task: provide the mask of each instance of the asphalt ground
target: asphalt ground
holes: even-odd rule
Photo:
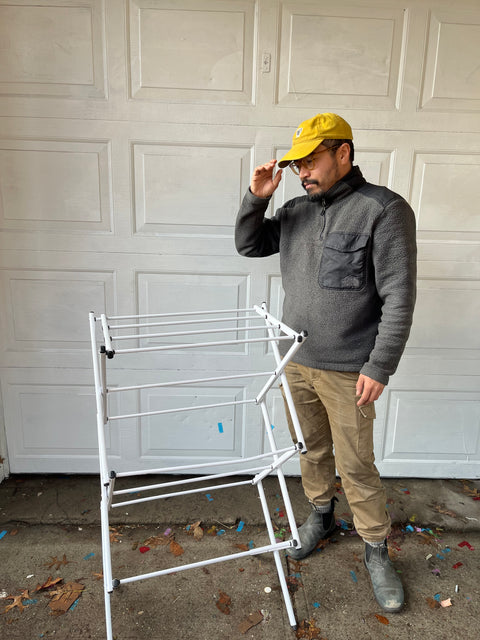
[[[113,634],[119,640],[191,640],[239,638],[344,640],[395,639],[442,640],[454,636],[464,639],[480,639],[480,555],[480,485],[479,481],[390,479],[385,482],[394,527],[389,540],[390,551],[404,584],[407,604],[399,614],[385,614],[377,606],[363,561],[363,543],[352,529],[351,518],[340,484],[338,488],[337,532],[306,560],[296,564],[281,554],[298,628],[290,627],[272,553],[246,557],[123,585],[111,595]],[[91,476],[11,476],[0,488],[0,638],[9,639],[55,638],[63,640],[106,637],[102,573],[98,478]],[[110,525],[113,577],[131,576],[229,554],[269,543],[257,497],[252,486],[214,493],[212,501],[203,494],[142,505],[114,515]],[[278,540],[289,536],[276,479],[270,477],[264,484]],[[308,515],[298,478],[289,478],[288,485],[299,523]],[[200,526],[203,536],[192,535]]]

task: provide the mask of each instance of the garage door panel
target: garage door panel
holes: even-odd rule
[[[472,196],[480,180],[480,155],[465,150],[458,153],[441,151],[415,153],[411,197],[411,201],[417,215],[420,237],[476,240],[480,241],[480,217],[478,213],[477,201]]]
[[[56,270],[32,270],[11,271],[7,270],[0,271],[2,284],[2,299],[7,302],[2,307],[1,313],[6,331],[4,335],[4,351],[69,350],[87,349],[89,344],[89,334],[86,319],[89,310],[95,308],[115,310],[115,275],[111,272]]]
[[[280,63],[278,69],[278,103],[283,106],[300,105],[316,109],[320,102],[325,110],[332,108],[348,108],[354,103],[356,108],[389,109],[395,108],[401,61],[405,53],[402,49],[403,33],[406,27],[404,9],[344,7],[333,4],[325,3],[318,7],[309,3],[296,2],[282,4],[280,47]]]
[[[464,10],[460,7],[453,12],[435,8],[431,11],[428,28],[428,40],[421,98],[421,108],[425,110],[464,111],[480,111],[480,73],[478,67],[478,43],[480,36],[480,11]],[[454,57],[451,51],[455,51]]]
[[[477,389],[467,392],[442,388],[420,391],[410,388],[398,389],[394,387],[389,390],[382,461],[387,464],[390,460],[423,460],[427,461],[442,460],[461,462],[480,460],[480,395]],[[444,379],[436,379],[436,385],[444,383]]]
[[[480,297],[478,293],[480,286],[480,281],[464,281],[451,279],[447,281],[437,280],[420,280],[414,322],[408,344],[409,348],[471,350],[480,350],[480,337],[478,329],[478,319],[480,315]],[[452,316],[455,316],[455,322],[452,322]],[[431,324],[434,317],[435,323]]]
[[[5,370],[1,372],[2,391],[7,424],[15,424],[15,429],[8,429],[7,440],[11,471],[17,473],[69,471],[81,473],[98,471],[98,447],[95,414],[95,395],[87,371],[42,369],[32,370]],[[118,435],[109,426],[106,432],[107,448],[113,459],[120,457],[120,445]]]
[[[204,0],[195,1],[183,0],[172,5],[171,1],[131,0],[129,4],[130,57],[131,95],[135,100],[150,99],[165,101],[171,100],[201,103],[248,104],[253,103],[254,65],[255,3],[251,0],[239,0],[235,2],[221,3]]]
[[[29,5],[13,0],[8,5],[0,6],[0,40],[7,45],[7,55],[0,68],[0,92],[4,95],[16,95],[73,98],[106,98],[105,73],[104,0],[86,0],[81,6],[70,0],[57,0],[53,3],[39,3]]]
[[[244,193],[248,187],[252,162],[252,146],[231,146],[227,143],[202,145],[194,142],[189,143],[183,138],[181,143],[164,145],[134,143],[132,148],[135,178],[135,229],[138,234],[198,234],[213,236],[229,232],[234,223]]]
[[[111,155],[109,142],[95,140],[87,141],[35,139],[37,140],[4,140],[0,142],[0,224],[2,229],[15,230],[62,231],[107,232],[112,230]]]

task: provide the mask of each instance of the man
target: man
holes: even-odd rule
[[[336,114],[324,113],[302,122],[293,136],[292,148],[278,163],[279,170],[275,173],[276,159],[255,169],[237,218],[235,239],[238,252],[247,257],[263,257],[279,252],[284,292],[283,322],[295,329],[308,331],[308,339],[286,371],[308,452],[301,456],[302,484],[313,511],[299,530],[301,548],[287,551],[292,558],[301,559],[313,551],[320,539],[328,537],[334,529],[335,471],[337,467],[353,516],[356,530],[365,542],[365,562],[377,601],[386,612],[400,611],[404,601],[402,584],[388,556],[386,539],[390,532],[390,519],[386,509],[386,495],[374,463],[373,444],[374,405],[397,366],[409,334],[415,299],[416,263],[415,222],[413,211],[402,197],[386,188],[367,183],[358,167],[353,165],[354,152],[351,126]],[[264,217],[270,198],[280,183],[283,168],[289,166],[298,175],[307,195],[288,201],[270,218]]]

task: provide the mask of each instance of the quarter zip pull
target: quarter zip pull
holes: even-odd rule
[[[322,218],[322,225],[320,235],[320,239],[323,239],[324,229],[325,231],[326,219],[326,211],[327,205],[326,200],[324,197],[322,200],[322,207],[321,214],[320,214]]]

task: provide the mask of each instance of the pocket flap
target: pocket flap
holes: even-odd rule
[[[369,238],[369,234],[359,234],[336,232],[332,232],[327,237],[325,241],[325,246],[342,252],[353,252],[363,248],[367,245]]]

